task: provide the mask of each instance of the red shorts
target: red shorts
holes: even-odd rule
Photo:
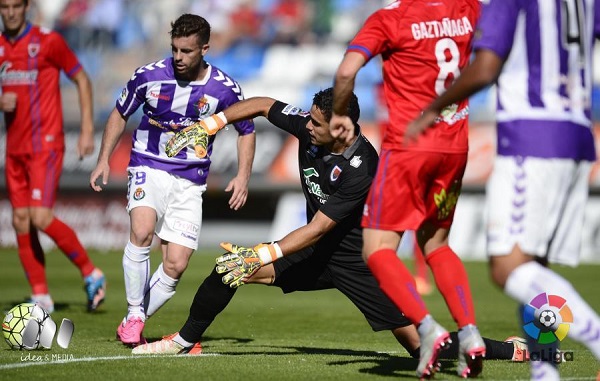
[[[5,167],[6,171],[6,179],[7,189],[10,201],[13,208],[33,207],[47,207],[52,208],[56,199],[56,192],[58,187],[61,174],[64,154],[63,150],[51,150],[37,153],[11,154],[7,154]]]
[[[376,176],[371,186],[366,203],[362,220],[362,226],[366,228],[395,231],[418,230],[424,222],[428,222],[439,228],[450,228],[452,223],[456,205],[462,185],[462,180],[467,161],[467,154],[406,151],[391,151],[382,149]]]

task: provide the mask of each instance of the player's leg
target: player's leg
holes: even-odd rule
[[[545,257],[543,262],[559,263],[573,266],[578,264],[582,225],[588,185],[589,163],[578,163],[568,160],[515,159],[502,157],[496,160],[494,172],[488,184],[488,210],[491,227],[498,227],[488,232],[496,239],[488,242],[492,279],[510,296],[526,307],[524,311],[548,308],[562,317],[562,308],[567,307],[577,319],[570,324],[569,336],[585,345],[600,359],[600,342],[597,338],[600,327],[600,320],[597,314],[581,297],[567,280],[539,263],[533,258]],[[530,353],[555,351],[558,340],[551,344],[551,348],[541,346],[529,333]],[[552,360],[532,367],[532,374],[545,371],[558,377]],[[502,234],[499,223],[514,234]],[[523,220],[516,220],[511,217],[516,214],[523,214]],[[555,301],[560,299],[564,301],[564,306],[557,307]],[[508,190],[502,183],[508,183]],[[524,313],[523,318],[530,314]],[[532,323],[525,320],[524,324]]]
[[[214,268],[199,287],[195,295],[186,321],[177,334],[166,336],[159,341],[138,346],[131,352],[135,354],[146,354],[165,353],[180,354],[184,353],[197,354],[201,353],[202,348],[200,342],[204,333],[219,313],[230,303],[238,288],[232,288],[222,282],[223,274],[218,274]],[[276,277],[276,266],[280,274],[299,258],[303,258],[305,254],[299,253],[292,256],[283,258],[269,265],[262,267],[249,279],[248,283],[271,285]]]
[[[197,354],[201,353],[202,348],[200,342],[204,333],[212,323],[216,317],[229,303],[237,291],[237,288],[232,288],[222,282],[222,274],[218,274],[213,267],[210,274],[204,280],[197,290],[190,308],[188,318],[181,328],[178,333],[166,336],[159,341],[138,346],[131,352],[134,354],[153,354],[162,353],[181,354],[186,353]],[[273,266],[266,266],[265,268],[261,268],[257,274],[266,269]]]
[[[467,159],[467,154],[437,154],[431,155],[428,165],[435,163],[430,172],[429,184],[426,188],[424,197],[426,210],[426,215],[416,234],[419,245],[425,254],[426,261],[430,267],[437,287],[444,299],[459,329],[459,359],[457,371],[461,377],[476,377],[482,370],[483,358],[486,352],[486,347],[476,326],[475,313],[467,273],[461,260],[448,245],[448,237],[460,191]]]
[[[417,242],[415,237],[413,244],[413,255],[415,267],[415,275],[414,275],[417,291],[422,295],[428,295],[432,293],[433,289],[429,279],[429,268],[426,261],[425,262],[425,257],[420,247]]]
[[[157,218],[164,213],[166,206],[166,193],[163,188],[168,180],[161,177],[160,172],[143,166],[141,167],[128,167],[128,189],[127,196],[128,200],[127,209],[130,219],[130,232],[129,241],[125,247],[122,260],[126,298],[128,306],[127,314],[117,328],[117,338],[127,345],[136,345],[144,341],[142,334],[146,317],[144,299],[150,277],[150,252]]]
[[[117,328],[117,339],[127,345],[137,345],[145,341],[142,335],[146,317],[144,298],[150,277],[150,257],[151,245],[154,233],[154,222],[156,218],[156,212],[153,208],[146,206],[138,206],[129,210],[130,220],[130,234],[129,241],[125,247],[122,260],[127,307],[127,314]]]
[[[163,254],[163,260],[151,277],[145,297],[146,317],[149,318],[169,300],[174,296],[178,282],[188,265],[193,249],[171,242],[161,241],[161,247]]]
[[[450,339],[449,333],[433,319],[416,289],[416,285],[411,273],[398,257],[395,251],[400,240],[400,235],[394,232],[364,228],[363,233],[364,241],[363,252],[369,268],[378,282],[381,289],[394,304],[416,326],[419,333],[421,345],[420,359],[417,371],[419,377],[431,376],[436,369],[439,352],[447,345]]]
[[[30,210],[31,224],[38,230],[43,232],[52,239],[57,246],[79,270],[84,280],[84,290],[86,291],[89,311],[94,311],[105,298],[105,277],[101,270],[95,267],[77,236],[74,230],[54,215],[53,207],[55,202],[61,173],[64,153],[60,150],[44,151],[32,156],[31,163],[29,170],[31,186],[33,192]]]
[[[6,155],[5,175],[8,195],[12,208],[12,225],[15,231],[19,257],[32,293],[31,301],[38,302],[49,312],[53,312],[54,305],[49,293],[45,271],[45,256],[39,241],[37,230],[31,226],[29,207],[33,192],[29,182],[28,165],[30,155]]]
[[[185,353],[194,354],[200,354],[202,350],[200,342],[204,333],[219,313],[230,303],[238,288],[232,288],[222,282],[223,274],[218,274],[213,267],[210,274],[199,287],[195,295],[186,321],[178,333],[166,336],[159,341],[138,346],[131,353],[138,354],[153,354],[162,353],[181,354]],[[272,263],[259,269],[247,283],[264,284],[271,284],[276,274]]]
[[[378,282],[381,289],[418,329],[421,341],[421,354],[417,372],[418,377],[432,376],[435,371],[438,352],[449,342],[449,333],[433,320],[416,289],[416,285],[411,273],[397,256],[396,252],[403,232],[407,230],[416,230],[422,223],[426,209],[424,198],[427,190],[428,178],[423,179],[432,171],[420,169],[427,166],[430,155],[408,151],[390,151],[382,149],[377,172],[366,201],[365,213],[362,218],[363,234],[363,256],[368,266]]]
[[[151,277],[145,300],[146,316],[150,317],[169,300],[174,296],[178,282],[187,267],[192,253],[197,249],[202,220],[202,195],[206,189],[206,185],[199,185],[185,179],[173,176],[168,173],[160,171],[157,175],[169,184],[164,191],[166,206],[163,214],[159,214],[156,226],[156,234],[161,240],[161,246],[163,257],[162,263]]]

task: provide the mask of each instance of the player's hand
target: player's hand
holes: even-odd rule
[[[183,149],[189,146],[193,146],[197,157],[200,158],[204,158],[207,153],[207,148],[209,136],[199,122],[198,122],[178,132],[167,141],[165,151],[168,157],[173,157],[179,153]]]
[[[203,159],[207,153],[208,137],[215,134],[228,123],[223,113],[220,113],[211,115],[211,116],[196,123],[176,133],[166,144],[166,151],[167,156],[172,157],[176,155],[184,148],[191,145],[194,146],[196,156]]]
[[[223,283],[228,285],[232,288],[236,288],[244,284],[246,280],[259,270],[263,264],[256,249],[262,245],[258,245],[254,248],[248,248],[229,243],[222,242],[220,246],[227,251],[216,259],[216,271],[220,274],[226,273],[222,278]]]
[[[420,135],[435,122],[439,115],[439,113],[431,110],[425,110],[419,117],[408,124],[404,136],[404,144],[407,145],[417,140]]]
[[[350,117],[342,115],[338,115],[334,113],[331,118],[329,126],[330,132],[333,137],[346,143],[350,143],[354,137],[354,132],[355,128],[353,123]]]
[[[0,110],[2,110],[2,112],[14,112],[16,108],[17,102],[17,94],[13,92],[6,92],[0,95]]]
[[[105,185],[109,182],[108,181],[110,171],[110,167],[108,162],[98,162],[97,166],[92,172],[90,176],[90,186],[94,191],[98,192],[102,191],[103,188],[95,182],[101,177],[102,179],[102,184]]]
[[[79,138],[78,142],[77,151],[79,159],[80,161],[86,156],[93,154],[94,150],[95,144],[94,140],[93,127],[89,128],[82,128]]]
[[[234,210],[238,210],[245,205],[248,195],[248,180],[246,180],[241,176],[237,176],[230,181],[225,189],[225,192],[232,192],[231,196],[228,203],[230,208]]]

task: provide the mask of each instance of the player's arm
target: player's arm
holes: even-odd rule
[[[499,55],[493,51],[488,49],[479,49],[476,53],[473,61],[463,70],[461,74],[449,88],[441,95],[432,102],[423,112],[421,116],[408,125],[405,135],[405,140],[408,142],[416,140],[417,136],[434,123],[435,119],[439,116],[440,112],[447,106],[467,98],[496,81],[501,72],[504,61]]]
[[[333,112],[330,124],[330,129],[332,136],[342,139],[350,142],[354,136],[354,126],[351,120],[346,114],[349,101],[354,89],[356,76],[358,72],[366,62],[365,56],[357,52],[352,51],[348,51],[344,57],[336,72],[335,77],[333,91],[334,95],[333,104]]]
[[[97,178],[102,177],[102,184],[107,185],[110,171],[109,159],[124,131],[126,127],[127,120],[115,107],[109,116],[103,135],[101,145],[96,167],[92,172],[90,178],[90,185],[92,189],[98,192],[102,190],[102,187],[96,184]]]
[[[312,220],[307,224],[287,234],[287,235],[277,242],[282,252],[282,257],[299,251],[307,247],[314,245],[336,226],[336,222],[320,211],[317,211]]]
[[[228,124],[261,116],[267,117],[269,110],[276,100],[268,97],[254,97],[234,103],[224,110],[200,121],[175,134],[166,144],[166,154],[170,157],[177,155],[182,149],[193,144],[196,152],[196,156],[203,158],[206,154],[206,147],[208,140],[208,135],[213,135]],[[247,149],[253,149],[250,142],[244,141],[243,143]],[[252,150],[252,160],[254,155]]]
[[[255,153],[256,141],[256,135],[253,133],[249,134],[238,136],[238,172],[236,177],[227,185],[226,191],[233,191],[232,195],[229,201],[229,205],[231,209],[237,210],[243,206],[247,200],[248,190],[248,185],[251,173],[252,165]],[[235,103],[230,106],[221,112],[219,118],[223,119],[225,124],[229,123],[233,123],[261,116],[267,117],[269,111],[276,100],[268,97],[253,97]]]
[[[92,85],[88,75],[82,68],[71,79],[77,86],[79,101],[81,121],[81,130],[77,148],[80,160],[85,156],[92,154],[94,151],[94,136],[93,113],[93,100]]]
[[[216,272],[221,273],[227,273],[222,277],[224,284],[229,284],[231,288],[236,288],[242,285],[262,267],[286,255],[290,255],[316,243],[337,224],[337,223],[318,210],[310,223],[291,232],[277,242],[257,245],[252,248],[243,247],[229,243],[221,243],[221,246],[228,252],[217,258]]]
[[[236,177],[231,180],[225,190],[226,192],[233,191],[229,202],[230,209],[237,210],[245,205],[248,194],[248,185],[251,173],[253,160],[255,155],[256,139],[256,134],[254,133],[244,135],[240,135],[237,142],[238,158],[238,171]]]

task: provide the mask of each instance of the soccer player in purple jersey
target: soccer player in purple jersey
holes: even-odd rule
[[[100,179],[106,186],[110,172],[109,158],[124,130],[128,119],[139,107],[143,106],[143,116],[133,134],[131,155],[128,170],[128,210],[130,217],[130,239],[124,250],[123,263],[128,312],[117,330],[117,336],[124,344],[132,346],[145,342],[142,333],[146,319],[151,316],[174,295],[177,284],[184,271],[193,252],[197,248],[202,219],[202,195],[206,189],[206,181],[209,171],[214,134],[208,138],[207,156],[197,157],[193,148],[183,150],[170,159],[165,152],[165,144],[174,133],[210,116],[243,99],[243,95],[239,85],[224,72],[204,61],[204,56],[209,48],[210,24],[198,15],[184,14],[171,24],[171,39],[172,57],[142,66],[136,70],[119,97],[106,125],[96,168],[91,172],[90,185],[97,192],[103,188],[95,182]],[[232,124],[238,132],[238,174],[224,190],[232,193],[229,203],[230,208],[237,210],[245,204],[248,192],[248,183],[255,151],[254,123],[250,120]],[[153,275],[149,274],[151,244],[155,233],[160,240],[163,260]]]
[[[584,344],[600,359],[600,320],[596,312],[581,297],[569,282],[547,267],[548,263],[576,266],[579,260],[581,236],[591,163],[596,159],[591,118],[592,60],[593,37],[600,38],[600,10],[595,0],[556,0],[491,0],[484,8],[474,43],[475,59],[450,88],[424,110],[422,116],[410,124],[408,138],[413,139],[431,125],[445,106],[471,95],[493,82],[497,83],[497,153],[492,174],[487,185],[487,249],[493,281],[510,296],[523,305],[522,318],[529,341],[531,354],[537,351],[536,357],[543,361],[532,361],[532,379],[559,379],[554,358],[548,355],[567,333],[552,326],[548,330],[536,323],[542,312],[549,310],[565,323],[570,337]],[[558,340],[546,345],[539,344],[537,338],[548,332],[554,332]],[[563,313],[564,306],[569,307],[572,318]]]

